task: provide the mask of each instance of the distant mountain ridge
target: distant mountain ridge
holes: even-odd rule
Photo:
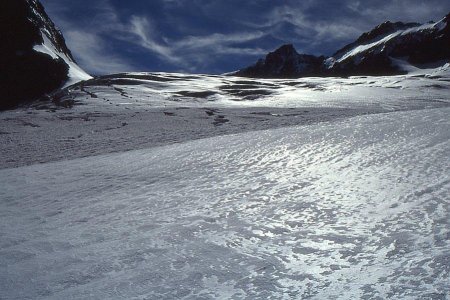
[[[20,103],[32,100],[52,91],[68,83],[72,83],[90,78],[91,77],[77,66],[61,32],[56,27],[46,13],[41,3],[37,0],[0,0],[0,89],[2,93],[0,100],[0,110],[13,107]]]
[[[450,60],[450,13],[439,22],[420,25],[419,23],[386,22],[363,34],[354,42],[347,45],[334,53],[331,57],[317,56],[297,53],[293,45],[284,45],[275,51],[268,54],[265,59],[260,59],[256,64],[233,73],[233,75],[248,77],[271,78],[294,78],[312,76],[341,76],[364,75],[393,75],[407,73],[398,63],[399,59],[416,66]]]

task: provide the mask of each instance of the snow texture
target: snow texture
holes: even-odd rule
[[[339,79],[310,78],[294,80],[245,80],[233,77],[198,75],[132,73],[70,87],[65,97],[76,102],[72,109],[61,109],[46,103],[2,113],[0,117],[0,183],[0,299],[446,299],[450,293],[450,159],[449,65],[442,68],[405,76]]]
[[[117,298],[131,299],[285,298],[340,299],[380,298],[412,299],[443,296],[449,294],[449,219],[450,167],[447,160],[450,149],[450,108],[445,108],[357,117],[345,121],[212,138],[157,148],[12,169],[1,170],[0,212],[1,236],[0,264],[4,270],[0,275],[0,297],[10,299],[38,298],[57,299],[94,299]]]
[[[48,103],[38,103],[27,109],[22,109],[0,113],[0,168],[13,167],[100,154],[145,148],[212,136],[330,121],[358,115],[449,106],[450,70],[448,66],[403,76],[381,77],[323,78],[307,78],[292,80],[245,79],[234,77],[156,73],[137,73],[116,75],[102,80],[96,80],[68,88],[67,95],[61,97],[60,101],[73,101],[76,105],[71,109],[62,109]]]

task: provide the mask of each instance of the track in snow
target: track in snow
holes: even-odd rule
[[[446,107],[450,106],[450,64],[441,68],[428,70],[415,74],[386,77],[318,78],[285,79],[279,80],[241,78],[226,76],[175,74],[161,73],[132,73],[103,76],[68,88],[54,97],[59,103],[74,104],[73,108],[61,109],[47,102],[39,102],[30,107],[0,113],[0,169],[67,159],[71,159],[101,154],[148,148],[207,137],[337,120],[358,115],[429,108]]]

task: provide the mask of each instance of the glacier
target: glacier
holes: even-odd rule
[[[0,208],[0,297],[7,299],[241,299],[269,298],[288,299],[352,299],[361,298],[444,299],[449,293],[450,226],[449,221],[450,168],[448,157],[450,150],[450,107],[351,117],[344,120],[209,138],[159,147],[0,170]]]
[[[248,79],[226,76],[155,73],[127,73],[100,77],[70,86],[55,95],[61,103],[69,101],[72,106],[57,106],[56,102],[42,101],[0,114],[0,289],[0,299],[419,299],[447,299],[450,292],[450,205],[450,127],[449,68],[447,64],[438,69],[416,70],[411,74],[390,77],[312,78],[286,80]]]

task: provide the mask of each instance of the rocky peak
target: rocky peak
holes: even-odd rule
[[[296,50],[292,44],[287,44],[282,46],[273,52],[269,53],[268,57],[275,57],[292,58],[296,57],[298,54]]]
[[[288,44],[282,46],[273,52],[269,53],[266,57],[265,61],[264,61],[267,66],[281,66],[281,69],[288,64],[296,64],[299,55],[292,44]]]
[[[446,24],[445,28],[442,30],[446,33],[444,34],[450,35],[450,13],[448,14],[447,14],[445,18],[443,20]]]
[[[363,33],[356,41],[345,46],[337,51],[333,56],[337,57],[358,45],[368,44],[377,39],[380,39],[399,30],[402,30],[421,25],[418,23],[412,23],[394,22],[386,21],[376,27],[370,31]]]
[[[11,108],[21,103],[33,100],[62,86],[72,77],[74,68],[83,77],[89,77],[75,63],[71,53],[66,44],[63,36],[48,16],[39,0],[0,0],[0,86],[3,96],[0,100],[0,109]]]
[[[393,23],[393,22],[388,21],[379,25],[372,30],[368,32],[364,33],[358,38],[356,42],[361,44],[364,43],[369,42],[375,39],[395,32],[399,30],[402,30],[421,25],[418,23],[409,23],[397,22]]]
[[[54,24],[46,13],[44,8],[40,2],[36,0],[2,0],[0,3],[0,38],[2,42],[0,48],[3,54],[11,53],[15,51],[31,51],[34,45],[43,43],[43,33],[49,39],[60,52],[64,52],[67,56],[73,59],[70,51],[66,46],[64,38],[59,30],[57,30]]]
[[[320,67],[325,57],[318,57],[310,55],[300,54],[296,51],[295,47],[291,44],[286,44],[267,55],[265,59],[261,59],[254,65],[240,71],[235,75],[274,78],[280,77],[285,78],[291,78],[296,76],[300,72],[305,74],[314,75]]]

